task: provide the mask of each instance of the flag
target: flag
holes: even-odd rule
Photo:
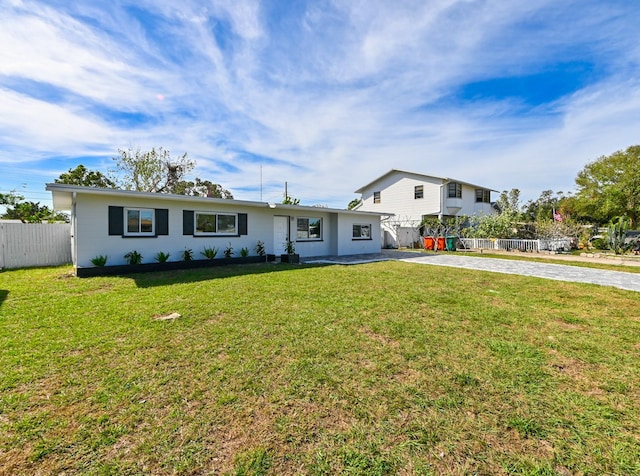
[[[557,222],[562,222],[563,220],[563,219],[562,215],[558,212],[555,211],[555,207],[553,210],[553,220]]]

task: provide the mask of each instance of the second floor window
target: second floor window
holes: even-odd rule
[[[490,203],[490,190],[480,189],[476,189],[476,202]]]
[[[423,185],[419,185],[414,187],[414,199],[423,199],[424,197],[424,187]]]
[[[462,188],[461,184],[452,182],[448,184],[448,198],[461,198],[462,194]]]
[[[376,203],[380,203],[381,201],[381,192],[378,191],[373,193],[373,202]]]

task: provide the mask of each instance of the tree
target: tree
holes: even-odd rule
[[[171,158],[170,152],[160,148],[153,148],[147,152],[143,152],[139,149],[118,150],[120,157],[114,157],[117,169],[122,175],[120,179],[122,187],[127,190],[164,193],[174,193],[175,188],[179,187],[185,175],[192,171],[195,166],[194,162],[188,159],[186,153],[177,159]]]
[[[566,198],[562,191],[555,193],[551,190],[544,190],[537,200],[529,200],[524,208],[524,215],[527,220],[532,221],[538,221],[542,220],[553,219],[553,214],[554,210],[560,213],[564,211],[566,214],[565,206]]]
[[[536,239],[553,241],[570,239],[570,247],[577,247],[581,242],[585,244],[588,240],[589,230],[585,225],[580,224],[569,218],[566,218],[561,221],[556,221],[552,219],[540,220],[536,221],[533,225],[534,235]]]
[[[12,219],[19,220],[23,223],[39,223],[47,221],[58,221],[69,222],[69,217],[63,213],[57,213],[47,207],[42,205],[38,202],[24,201],[24,197],[12,191],[7,194],[0,194],[0,205],[6,205],[6,212],[0,217],[4,219]]]
[[[629,217],[631,227],[636,227],[640,218],[640,145],[629,146],[625,151],[616,151],[609,156],[603,156],[588,164],[579,173],[576,179],[577,191],[572,204],[579,215],[583,218],[590,218],[600,224],[604,224],[616,217],[623,216]]]
[[[423,237],[430,237],[433,241],[433,250],[437,252],[438,250],[438,238],[446,239],[451,234],[458,235],[458,220],[454,218],[446,218],[441,221],[437,217],[429,216],[425,216],[419,226],[420,232]]]
[[[10,206],[14,206],[24,200],[23,196],[16,194],[15,190],[13,190],[6,194],[0,193],[0,205]]]
[[[502,214],[506,213],[513,216],[516,216],[520,214],[520,193],[521,193],[519,189],[514,188],[509,191],[504,190],[501,194],[496,202],[496,207],[499,211]]]
[[[105,176],[105,175],[98,171],[91,171],[81,164],[74,169],[69,169],[68,173],[63,173],[53,182],[57,183],[102,188],[116,188],[116,183]]]
[[[289,195],[285,195],[283,199],[282,204],[293,205],[299,205],[300,203],[300,199],[296,198],[293,197]]]
[[[515,215],[508,212],[489,215],[473,215],[468,218],[468,226],[463,230],[463,234],[468,237],[477,238],[485,238],[508,239],[517,237],[518,233],[518,223]]]
[[[181,181],[176,184],[171,193],[192,196],[200,196],[214,198],[233,199],[232,193],[218,184],[213,183],[208,180],[201,180],[200,178],[196,178],[194,182],[190,181]]]
[[[350,201],[347,208],[350,210],[356,209],[362,203],[362,199],[360,198],[354,198],[354,199]]]
[[[465,236],[477,238],[515,238],[518,234],[518,228],[519,224],[522,220],[522,214],[520,210],[520,190],[515,188],[509,191],[503,191],[496,202],[496,207],[500,213],[488,215],[483,214],[470,216],[468,220],[468,225],[463,232]]]

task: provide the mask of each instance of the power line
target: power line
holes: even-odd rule
[[[0,187],[0,192],[13,192],[22,194],[23,193],[27,193],[40,194],[47,195],[51,193],[43,189],[42,191],[38,191],[30,189],[19,187],[21,188],[10,188]]]

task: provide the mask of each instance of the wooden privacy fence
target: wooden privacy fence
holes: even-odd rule
[[[4,223],[0,222],[0,268],[14,268],[58,265],[72,262],[71,249],[71,228],[69,224],[38,224]]]

